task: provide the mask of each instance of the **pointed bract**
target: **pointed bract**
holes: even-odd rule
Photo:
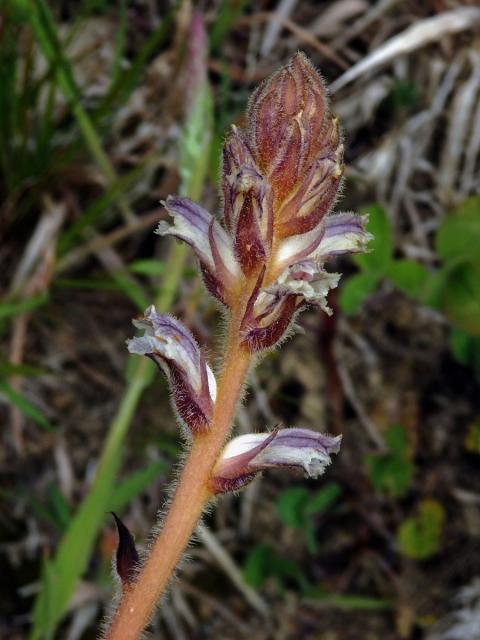
[[[306,429],[290,428],[276,430],[270,433],[248,434],[233,439],[225,448],[212,476],[210,484],[213,493],[222,493],[237,490],[252,480],[256,474],[267,469],[278,467],[290,467],[303,469],[307,476],[315,478],[323,474],[326,468],[331,462],[330,454],[338,453],[341,441],[341,436],[330,436]]]
[[[130,586],[134,578],[136,568],[139,561],[139,557],[132,534],[126,526],[116,514],[111,512],[116,524],[118,535],[118,544],[116,554],[116,570],[122,584],[124,590]]]
[[[135,337],[127,341],[128,349],[133,354],[149,356],[167,375],[170,383],[173,401],[181,419],[193,432],[208,429],[216,396],[216,383],[214,375],[207,363],[191,333],[177,320],[168,315],[157,314],[154,306],[150,306],[141,317],[133,321],[134,325],[145,332],[142,337]]]

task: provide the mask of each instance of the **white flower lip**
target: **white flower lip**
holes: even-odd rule
[[[191,333],[175,318],[157,313],[154,306],[150,306],[142,317],[133,321],[134,326],[145,331],[144,336],[131,338],[127,343],[129,352],[138,355],[147,355],[166,373],[170,383],[174,403],[182,420],[192,428],[207,424],[212,414],[216,396],[216,382],[214,374],[207,363]]]
[[[317,227],[306,233],[292,236],[282,242],[277,253],[276,262],[279,267],[286,267],[304,260],[314,260],[322,263],[330,257],[347,253],[363,252],[373,236],[364,230],[368,217],[348,212],[347,213],[329,214]]]
[[[239,270],[234,254],[230,237],[215,218],[202,207],[188,198],[176,196],[169,196],[163,204],[173,219],[173,225],[163,220],[159,224],[156,231],[159,235],[172,235],[190,245],[206,268],[214,274],[224,277],[226,273],[218,273],[218,271],[224,271],[232,277],[238,276]]]
[[[251,480],[256,473],[270,468],[281,467],[294,467],[303,469],[308,477],[316,478],[324,473],[325,469],[331,462],[330,454],[338,453],[341,441],[341,436],[332,436],[305,429],[295,428],[279,429],[269,433],[248,434],[237,437],[228,443],[214,472],[213,484],[216,492],[223,492],[239,488]]]

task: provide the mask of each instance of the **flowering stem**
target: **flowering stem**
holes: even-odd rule
[[[161,530],[132,587],[124,593],[106,636],[107,640],[134,640],[140,637],[166,587],[169,580],[189,540],[206,503],[211,495],[208,484],[212,471],[220,454],[231,425],[251,358],[250,354],[240,346],[238,329],[244,306],[242,299],[232,314],[226,341],[226,351],[219,380],[217,398],[210,431],[195,435],[168,514]]]

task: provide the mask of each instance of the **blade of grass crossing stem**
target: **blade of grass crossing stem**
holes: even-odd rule
[[[121,464],[123,450],[127,432],[144,389],[149,385],[155,371],[155,365],[148,359],[138,360],[133,363],[133,371],[115,417],[110,427],[91,490],[74,516],[54,558],[47,562],[41,591],[36,600],[30,640],[48,640],[54,637],[55,630],[63,616],[77,584],[84,572],[94,547],[95,541],[111,503],[117,474]],[[212,115],[212,102],[208,87],[199,88],[196,104],[192,106],[181,140],[181,161],[180,172],[182,177],[181,192],[196,200],[200,198],[207,167],[205,162],[211,137]],[[182,276],[188,251],[185,245],[172,242],[161,289],[155,302],[159,312],[167,312],[172,305]]]

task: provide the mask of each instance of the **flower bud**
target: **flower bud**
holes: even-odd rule
[[[210,481],[210,487],[213,493],[223,493],[240,489],[253,479],[257,473],[270,468],[283,467],[302,468],[307,476],[315,478],[323,474],[326,468],[331,462],[330,454],[338,452],[340,448],[341,436],[330,436],[306,429],[291,428],[287,429],[277,429],[270,433],[249,434],[238,437],[229,442],[215,468]]]
[[[308,231],[318,224],[334,203],[343,173],[342,149],[338,120],[329,113],[325,88],[322,79],[304,54],[298,53],[282,68],[256,90],[251,99],[247,116],[250,142],[253,155],[265,179],[271,184],[273,195],[275,234],[280,238]]]
[[[228,228],[234,239],[235,252],[241,265],[243,271],[247,276],[256,271],[265,261],[270,252],[272,241],[273,229],[271,189],[259,171],[242,133],[234,126],[231,133],[224,146],[222,168],[222,184],[224,200],[224,217]]]
[[[144,337],[135,337],[127,342],[129,352],[150,357],[168,376],[174,405],[182,422],[194,433],[203,431],[209,428],[216,396],[216,381],[213,373],[204,358],[190,332],[177,320],[170,316],[157,314],[153,305],[145,311],[144,316],[133,321],[134,326],[145,331]]]

